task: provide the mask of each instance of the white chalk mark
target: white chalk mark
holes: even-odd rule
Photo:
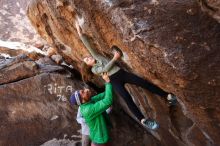
[[[51,121],[56,119],[60,116],[55,115],[50,119]]]

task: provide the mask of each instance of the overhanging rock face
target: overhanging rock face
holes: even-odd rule
[[[133,72],[152,82],[168,92],[171,92],[178,96],[179,105],[176,112],[171,112],[162,99],[145,91],[141,93],[136,87],[130,86],[131,91],[143,113],[157,119],[161,125],[160,129],[152,134],[164,145],[220,145],[219,137],[220,133],[219,99],[220,95],[220,69],[219,65],[220,59],[220,24],[206,13],[202,11],[198,2],[188,0],[180,1],[171,1],[165,0],[161,1],[127,0],[122,1],[112,0],[78,0],[74,1],[68,0],[56,0],[51,1],[41,0],[33,0],[30,4],[27,12],[32,23],[35,27],[40,35],[56,48],[61,55],[65,57],[66,61],[78,68],[81,60],[88,53],[84,47],[78,36],[74,26],[76,13],[80,14],[84,22],[83,29],[94,41],[98,52],[109,57],[112,50],[108,49],[113,45],[117,45],[125,53],[123,66],[130,69]]]

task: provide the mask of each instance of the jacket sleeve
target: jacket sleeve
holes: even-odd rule
[[[80,37],[80,38],[85,46],[86,46],[87,49],[93,57],[97,60],[101,57],[98,56],[100,56],[95,50],[91,44],[89,39],[88,38],[85,34],[82,34]]]
[[[76,121],[77,119],[77,123],[81,124],[85,123],[85,120],[82,115],[80,111],[80,106],[78,109],[77,116]]]
[[[92,72],[95,74],[100,74],[106,72],[107,72],[114,66],[115,62],[115,61],[113,58],[112,60],[107,63],[109,64],[107,64],[103,67],[104,66],[94,67],[92,68]]]
[[[112,105],[113,101],[112,86],[110,83],[107,83],[105,86],[105,91],[103,99],[100,100],[95,103],[90,107],[89,111],[87,111],[86,118],[87,120],[91,120],[96,117],[98,116],[104,112]],[[102,98],[101,95],[100,98]]]
[[[114,66],[115,62],[115,60],[113,58],[108,64],[104,66],[103,71],[103,72],[107,72]]]
[[[93,96],[91,100],[94,102],[96,102],[103,99],[105,96],[105,92],[101,93],[95,96]]]

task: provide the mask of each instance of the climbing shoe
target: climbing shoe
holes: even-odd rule
[[[141,122],[143,126],[151,130],[155,130],[160,127],[159,126],[159,125],[155,120],[151,119],[142,119]]]
[[[176,96],[172,94],[168,94],[167,96],[167,100],[170,106],[175,105],[176,105],[177,101]]]

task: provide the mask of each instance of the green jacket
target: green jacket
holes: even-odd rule
[[[91,45],[89,40],[85,34],[81,35],[80,37],[83,43],[86,47],[95,60],[96,60],[96,64],[92,67],[92,72],[95,74],[99,75],[104,72],[108,72],[109,76],[110,76],[120,70],[120,69],[117,65],[113,64],[115,63],[115,60],[110,60],[101,55],[97,53],[93,47]]]
[[[112,85],[110,83],[106,83],[105,86],[105,92],[104,92],[92,97],[90,102],[85,103],[80,105],[80,111],[86,122],[89,127],[90,133],[90,137],[91,139],[94,143],[103,144],[109,141],[109,136],[108,131],[106,118],[107,114],[105,113],[106,109],[107,109],[112,105],[113,101]]]

